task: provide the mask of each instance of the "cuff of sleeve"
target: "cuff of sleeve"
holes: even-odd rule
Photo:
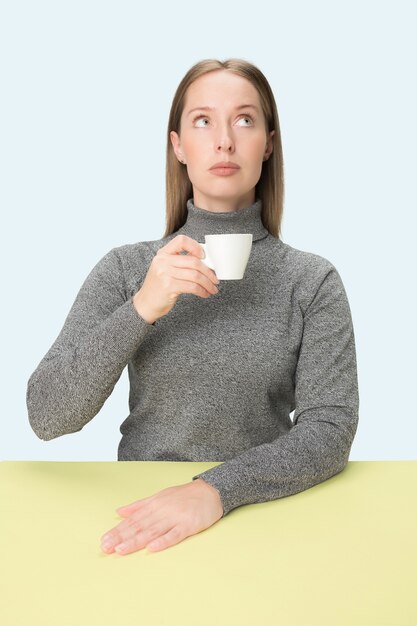
[[[150,334],[157,332],[156,326],[145,321],[139,314],[135,308],[132,299],[129,299],[112,314],[100,327],[100,355],[97,357],[100,363],[107,364],[117,362],[117,365],[128,362],[132,357],[144,339]],[[96,343],[97,339],[93,332],[89,340]]]
[[[132,316],[136,319],[137,317],[141,323],[141,326],[145,325],[145,327],[154,328],[155,328],[155,322],[151,324],[147,322],[147,321],[143,319],[135,307],[134,304],[133,300],[134,296],[131,296],[127,304],[129,303],[131,311],[134,315]]]
[[[192,477],[192,480],[199,478],[204,480],[219,492],[223,508],[223,513],[222,517],[224,517],[233,509],[243,504],[237,500],[236,494],[239,490],[234,488],[231,475],[226,463],[222,463],[222,464],[200,473]]]
[[[132,345],[136,350],[138,345],[142,342],[145,337],[156,332],[156,328],[155,323],[151,324],[142,318],[136,309],[133,302],[133,296],[121,308],[121,313],[123,310],[123,331],[127,336],[131,336],[132,340]]]

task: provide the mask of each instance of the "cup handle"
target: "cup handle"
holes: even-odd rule
[[[210,268],[214,270],[215,270],[214,266],[208,254],[207,249],[207,245],[204,243],[199,244],[203,247],[205,253],[205,257],[201,259],[200,260]]]

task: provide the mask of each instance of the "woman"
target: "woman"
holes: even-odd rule
[[[357,427],[359,402],[353,325],[347,297],[339,274],[330,261],[318,255],[293,248],[279,239],[283,200],[283,163],[278,115],[271,88],[260,70],[244,60],[204,60],[191,68],[178,86],[170,112],[167,148],[167,229],[162,239],[112,248],[93,268],[81,288],[59,335],[28,381],[27,402],[30,423],[38,437],[47,440],[79,430],[99,412],[127,364],[130,382],[129,415],[121,426],[118,460],[223,461],[218,465],[193,477],[190,481],[117,509],[124,520],[102,537],[102,550],[124,554],[145,548],[159,551],[209,527],[233,509],[244,504],[268,501],[300,492],[344,470]],[[204,234],[227,233],[253,233],[253,246],[243,280],[219,282],[214,272],[202,262]],[[213,165],[224,162],[236,164],[233,174]]]

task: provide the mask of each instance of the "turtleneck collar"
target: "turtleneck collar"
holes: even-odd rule
[[[187,208],[188,212],[186,221],[183,226],[178,229],[175,234],[184,234],[204,243],[205,234],[248,233],[253,233],[253,241],[265,238],[269,233],[262,223],[261,216],[262,202],[259,198],[250,206],[231,212],[214,212],[194,206],[194,198],[187,199]]]

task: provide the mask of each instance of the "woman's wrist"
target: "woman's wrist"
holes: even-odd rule
[[[218,490],[209,483],[203,479],[203,478],[199,477],[191,481],[195,485],[196,485],[201,489],[208,494],[215,503],[217,507],[219,512],[221,512],[221,516],[223,516],[224,511],[222,502],[220,494]]]
[[[157,318],[156,319],[148,309],[141,296],[140,289],[135,295],[132,300],[134,306],[139,315],[149,324],[154,324]]]

